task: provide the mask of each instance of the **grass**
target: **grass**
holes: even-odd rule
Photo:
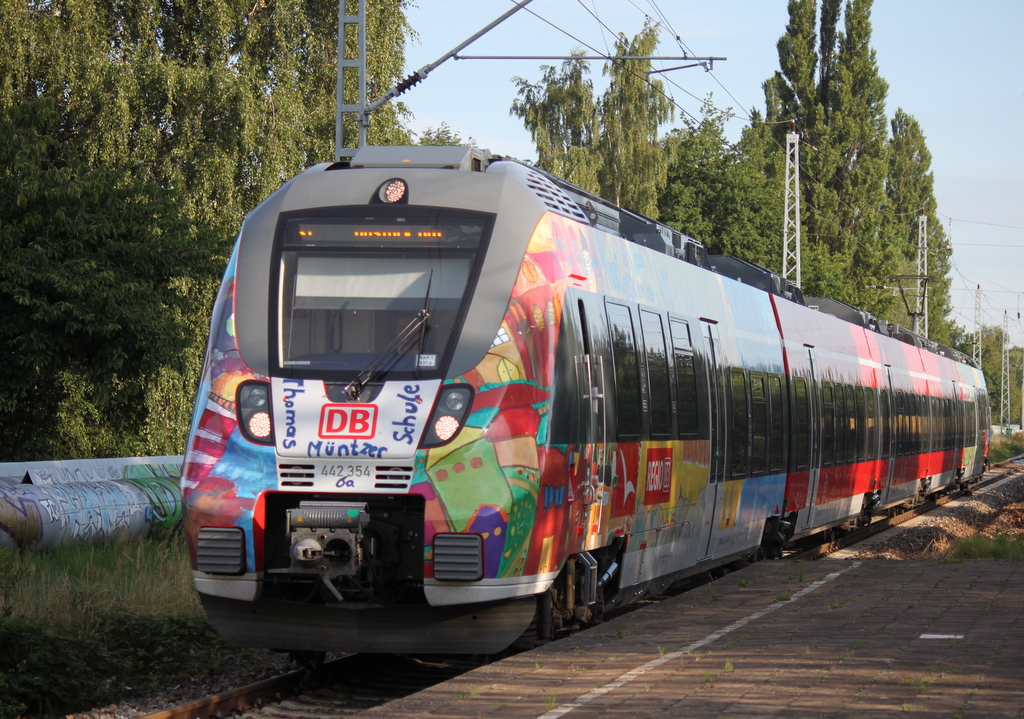
[[[204,615],[193,587],[186,547],[179,534],[160,539],[140,539],[121,541],[105,545],[70,544],[51,552],[17,552],[0,548],[0,616],[44,624],[71,637],[84,638],[92,635],[104,616],[124,612],[139,615],[179,615],[200,618]]]
[[[991,463],[999,462],[1012,457],[1024,454],[1024,433],[1017,433],[1010,436],[1002,435],[991,436],[989,456]]]
[[[0,687],[0,719],[30,715],[38,717],[62,716],[154,690],[158,681],[179,676],[203,677],[222,672],[228,664],[237,666],[256,662],[253,652],[232,650],[218,637],[202,611],[192,585],[186,548],[180,535],[120,541],[101,546],[74,544],[47,553],[19,552],[0,548]]]
[[[980,535],[964,538],[954,543],[950,550],[950,558],[974,560],[979,559],[990,559],[1016,561],[1024,561],[1024,535],[1013,536],[1006,534],[1000,534],[991,539]]]

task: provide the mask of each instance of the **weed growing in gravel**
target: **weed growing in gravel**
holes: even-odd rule
[[[544,692],[543,697],[544,705],[546,710],[549,711],[553,710],[557,705],[557,696],[556,692],[552,691],[547,691],[549,692]]]

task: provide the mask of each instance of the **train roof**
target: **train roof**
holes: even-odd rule
[[[900,326],[877,318],[868,312],[831,298],[804,298],[801,290],[795,283],[768,269],[743,259],[727,255],[709,255],[702,242],[675,229],[612,203],[541,169],[516,159],[471,146],[367,146],[359,149],[351,159],[329,165],[328,170],[371,168],[428,168],[475,172],[484,172],[495,162],[515,162],[530,169],[532,181],[527,183],[552,211],[616,234],[627,240],[791,301],[831,315],[856,325],[973,367],[979,368],[973,358],[960,351],[940,344]]]

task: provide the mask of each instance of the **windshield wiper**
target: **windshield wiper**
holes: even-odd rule
[[[366,385],[375,379],[380,373],[380,367],[395,351],[409,341],[418,330],[425,325],[431,314],[424,306],[416,315],[383,350],[376,355],[365,369],[361,371],[357,377],[345,387],[345,392],[351,401],[357,401]]]

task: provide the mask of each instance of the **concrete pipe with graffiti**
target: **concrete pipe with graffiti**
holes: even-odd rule
[[[145,465],[136,465],[127,470],[123,479],[115,480],[43,485],[24,484],[0,486],[0,547],[50,549],[66,542],[87,542],[100,543],[116,538],[141,536],[155,530],[170,530],[180,526],[182,510],[177,477],[159,476]]]

